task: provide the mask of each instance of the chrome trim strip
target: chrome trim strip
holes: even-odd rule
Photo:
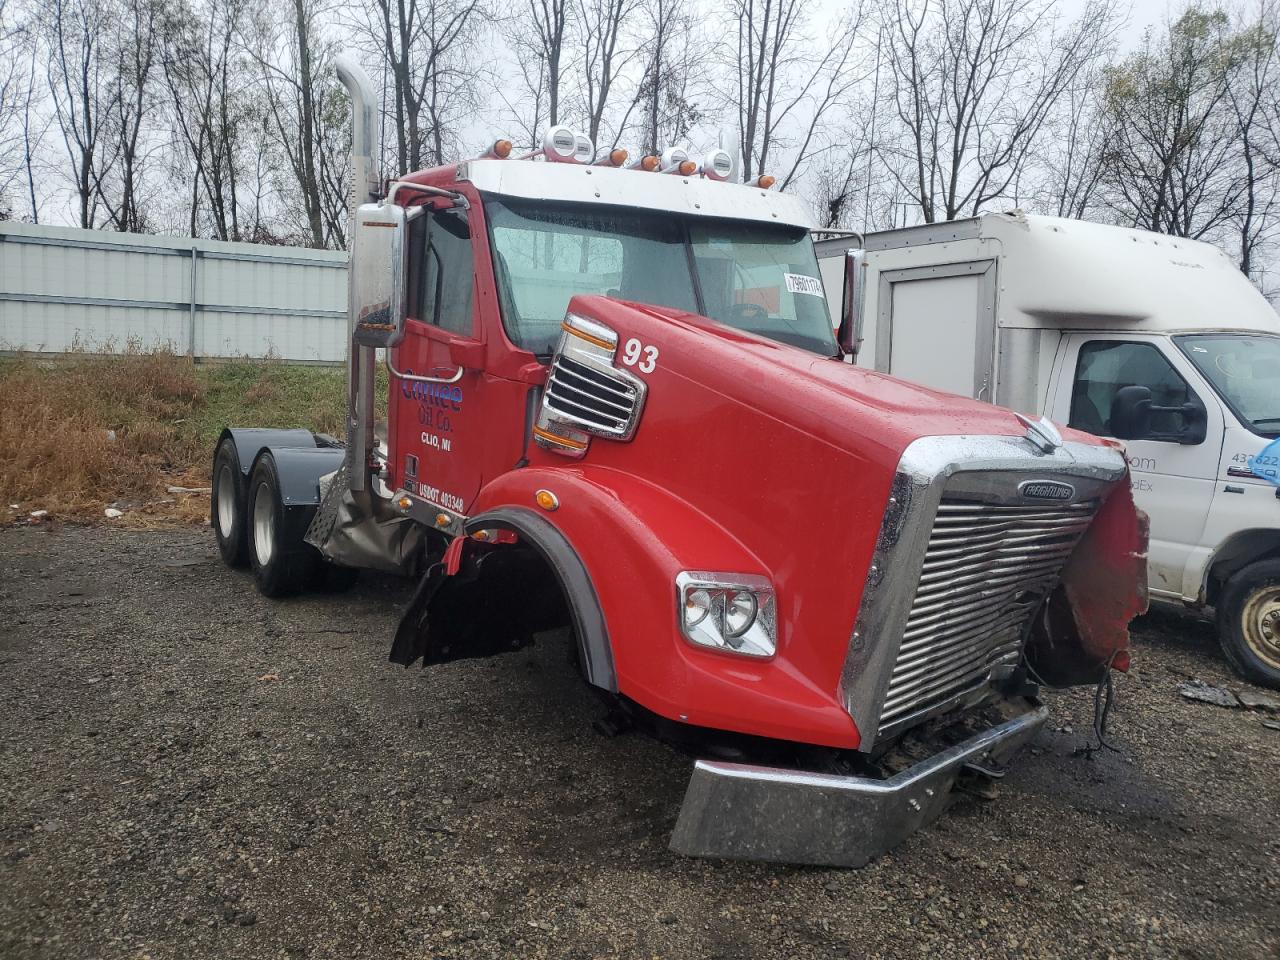
[[[853,632],[850,637],[839,686],[839,696],[862,736],[861,751],[871,750],[879,735],[880,715],[922,573],[928,543],[943,494],[993,506],[1036,506],[1018,495],[1017,484],[1029,478],[1069,482],[1075,487],[1075,502],[1101,499],[1111,485],[1125,476],[1126,462],[1118,449],[1070,441],[1048,454],[1019,436],[936,436],[916,439],[904,451],[895,474]]]
[[[699,759],[695,765],[669,846],[673,852],[692,856],[732,858],[857,868],[897,845],[944,812],[956,778],[965,763],[982,761],[1004,762],[1039,730],[1048,717],[1048,709],[1031,701],[1024,712],[928,758],[887,779],[832,775]]]

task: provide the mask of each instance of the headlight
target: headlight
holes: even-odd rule
[[[683,635],[693,644],[754,657],[770,657],[775,653],[777,644],[776,603],[773,588],[767,578],[757,575],[685,571],[676,577],[680,622]]]

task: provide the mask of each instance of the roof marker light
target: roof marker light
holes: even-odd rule
[[[636,169],[648,172],[653,172],[659,170],[660,158],[655,155],[645,155],[630,166],[630,169]]]
[[[504,138],[499,138],[493,142],[483,157],[497,159],[505,159],[509,157],[513,148],[513,143],[510,139]]]
[[[687,151],[679,147],[669,147],[661,153],[659,161],[661,172],[666,173],[679,173],[681,165],[689,159]]]
[[[730,154],[722,149],[717,149],[710,152],[703,158],[700,169],[703,176],[716,181],[724,181],[730,179],[733,173],[733,160]]]
[[[755,186],[765,190],[772,188],[776,182],[776,178],[771,175],[765,174],[761,174],[750,182],[749,186]]]
[[[678,164],[674,172],[682,176],[691,176],[697,172],[698,166],[693,160],[684,160]]]
[[[604,166],[621,167],[625,164],[628,158],[629,154],[627,150],[619,148],[615,148],[600,156],[594,161],[594,165]]]

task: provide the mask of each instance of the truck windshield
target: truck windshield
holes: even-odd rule
[[[1173,339],[1247,428],[1256,434],[1270,438],[1280,437],[1280,337],[1249,334],[1182,335]]]
[[[827,356],[838,354],[811,240],[804,228],[717,220],[610,207],[488,198],[486,203],[504,324],[513,343],[540,356],[552,353],[569,300],[576,294],[598,294],[696,313],[740,329]]]

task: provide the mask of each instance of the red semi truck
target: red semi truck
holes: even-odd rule
[[[839,331],[833,329],[802,203],[760,181],[739,185],[722,150],[697,163],[675,150],[627,167],[621,150],[598,156],[584,136],[558,127],[535,155],[517,159],[501,140],[483,157],[410,174],[382,188],[370,162],[371,98],[361,71],[346,61],[339,70],[354,102],[357,193],[374,198],[355,209],[350,274],[350,414],[345,442],[303,430],[227,429],[214,456],[212,522],[225,561],[250,567],[266,595],[343,585],[360,566],[421,578],[393,640],[392,661],[431,664],[519,649],[544,630],[570,625],[581,673],[622,716],[699,755],[671,843],[683,853],[858,866],[942,813],[957,777],[989,775],[1045,721],[1038,687],[1097,684],[1128,663],[1128,620],[1145,606],[1145,536],[1121,450],[1094,437],[853,367],[846,360],[856,298],[848,288]],[[375,364],[383,362],[390,382],[385,411],[377,408]]]

